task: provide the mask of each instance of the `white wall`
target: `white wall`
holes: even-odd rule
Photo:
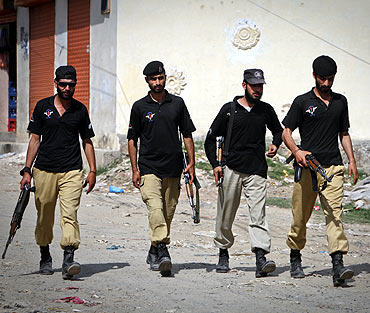
[[[68,40],[68,0],[56,0],[55,3],[55,56],[54,67],[55,69],[59,67],[67,64]]]
[[[116,71],[117,67],[117,1],[111,0],[111,12],[107,15],[101,15],[101,1],[97,0],[91,0],[90,9],[91,16],[90,21],[91,25],[90,32],[90,113],[93,126],[96,136],[93,141],[97,148],[101,148],[117,150],[119,147],[116,128],[116,97],[117,75]]]
[[[139,0],[139,1],[118,1],[118,17],[117,70],[120,89],[117,95],[117,132],[126,134],[130,109],[134,101],[145,95],[148,89],[142,74],[143,67],[150,61],[157,59],[163,61],[166,69],[174,67],[183,72],[187,83],[180,95],[184,98],[197,128],[196,136],[204,135],[221,106],[238,94],[242,94],[241,82],[244,69],[258,67],[264,70],[267,83],[265,87],[263,99],[272,104],[281,119],[285,116],[287,109],[297,95],[307,92],[315,84],[312,75],[312,60],[323,53],[334,58],[339,66],[333,90],[343,94],[348,98],[349,104],[352,137],[356,139],[370,139],[370,125],[368,121],[370,110],[368,102],[370,98],[370,31],[368,13],[370,9],[370,2],[366,0],[348,1],[341,0],[307,1],[279,0],[280,1],[262,0],[249,1],[245,0],[223,1],[206,0],[200,1],[165,0],[161,1]],[[238,23],[245,19],[260,30],[259,42],[253,48],[245,50],[237,49],[231,42]]]
[[[29,123],[29,90],[29,8],[18,7],[17,10],[17,130],[17,142],[24,142],[28,141],[28,135],[26,131]],[[23,38],[28,38],[28,41],[21,41],[21,30],[22,26],[24,30],[24,34]]]

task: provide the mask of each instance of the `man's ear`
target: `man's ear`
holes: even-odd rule
[[[247,83],[243,81],[242,84],[243,89],[246,90],[247,88]]]

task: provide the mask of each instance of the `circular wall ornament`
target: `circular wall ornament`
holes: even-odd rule
[[[244,50],[250,49],[257,45],[258,42],[261,34],[259,29],[258,28],[252,21],[248,20],[243,20],[238,23],[238,25],[234,33],[232,41],[233,45],[238,48]]]
[[[180,71],[175,68],[174,68],[167,71],[166,90],[167,88],[168,92],[176,95],[180,95],[182,90],[183,90],[186,85],[185,77],[183,73],[183,71]]]

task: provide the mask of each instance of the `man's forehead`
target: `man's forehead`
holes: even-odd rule
[[[62,78],[64,79],[61,79],[57,82],[76,82],[72,79],[66,79]]]
[[[316,77],[319,77],[321,79],[333,79],[335,76],[335,74],[327,76],[316,75],[318,76]]]
[[[158,78],[164,77],[166,75],[163,73],[155,75],[149,75],[148,77],[149,79]]]

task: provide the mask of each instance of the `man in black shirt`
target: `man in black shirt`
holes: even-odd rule
[[[166,245],[170,243],[170,228],[180,193],[180,179],[183,168],[182,149],[182,144],[179,138],[179,130],[184,138],[185,147],[189,156],[189,163],[184,172],[189,172],[191,177],[190,184],[194,178],[194,146],[192,135],[195,129],[183,99],[169,93],[164,89],[166,77],[162,62],[152,60],[144,69],[143,73],[150,89],[147,95],[133,104],[131,112],[128,134],[128,148],[132,169],[132,180],[135,187],[140,189],[141,195],[148,209],[149,225],[151,244],[147,258],[147,262],[152,270],[161,272],[162,276],[170,276],[172,267],[171,259]],[[140,138],[139,158],[137,163],[137,142]]]
[[[34,110],[28,128],[31,135],[28,147],[25,166],[20,173],[23,177],[20,184],[22,190],[25,184],[30,185],[33,176],[35,188],[35,203],[37,210],[37,223],[35,233],[36,241],[40,248],[41,255],[40,268],[40,274],[48,275],[53,274],[52,267],[52,258],[49,252],[49,245],[52,241],[53,235],[54,216],[56,203],[59,196],[62,236],[60,244],[65,253],[62,266],[62,279],[70,279],[80,272],[80,264],[74,261],[74,252],[80,245],[80,234],[77,214],[83,187],[89,184],[87,194],[93,189],[96,181],[96,173],[95,154],[93,144],[90,138],[94,136],[87,109],[83,104],[73,98],[77,81],[75,68],[71,66],[61,66],[56,69],[54,83],[58,93],[51,97],[40,100]],[[83,185],[82,162],[79,135],[82,140],[82,144],[90,167],[90,171]],[[33,172],[31,168],[35,159]]]
[[[326,188],[319,193],[320,201],[325,214],[328,244],[333,266],[333,280],[334,286],[342,286],[346,279],[353,278],[353,271],[344,267],[342,255],[347,253],[349,248],[348,241],[345,235],[342,220],[343,179],[345,170],[338,145],[338,136],[349,161],[348,170],[355,184],[359,179],[350,136],[348,132],[349,126],[347,99],[343,95],[332,92],[331,88],[337,71],[337,66],[334,60],[327,56],[320,56],[313,61],[313,75],[316,85],[312,90],[295,98],[289,111],[283,121],[285,128],[283,132],[283,139],[287,147],[292,151],[299,166],[303,168],[301,180],[295,183],[292,200],[293,206],[293,220],[286,244],[290,247],[291,276],[295,278],[301,278],[305,276],[302,268],[300,251],[306,245],[306,225],[312,213],[313,207],[317,197],[317,192],[313,191],[310,171],[307,167],[305,156],[310,154],[314,155],[326,171],[328,176],[333,175],[332,182],[328,183]],[[300,147],[296,145],[292,137],[292,132],[298,127],[301,139]],[[316,176],[320,190],[324,182],[323,178],[315,173],[311,173]]]
[[[265,218],[267,163],[265,157],[265,143],[266,125],[273,135],[273,140],[266,155],[270,157],[275,156],[282,141],[281,139],[282,127],[272,106],[260,100],[262,96],[264,80],[263,71],[259,69],[249,69],[244,71],[244,77],[242,85],[246,95],[235,97],[233,101],[225,104],[221,109],[212,124],[205,141],[205,151],[214,171],[215,179],[217,184],[223,177],[223,183],[219,185],[217,210],[215,244],[219,249],[219,261],[216,268],[217,272],[229,272],[229,260],[228,249],[233,245],[234,239],[232,231],[232,225],[239,205],[242,189],[247,199],[250,216],[249,225],[249,231],[251,242],[251,250],[256,254],[256,277],[264,277],[270,272],[274,271],[276,267],[275,262],[266,260],[265,255],[270,252],[271,241],[267,222]],[[216,138],[220,136],[224,137],[226,146],[230,135],[227,157],[224,161],[224,169],[219,165],[216,159]],[[232,127],[229,133],[228,127]],[[233,106],[235,111],[231,112]]]

